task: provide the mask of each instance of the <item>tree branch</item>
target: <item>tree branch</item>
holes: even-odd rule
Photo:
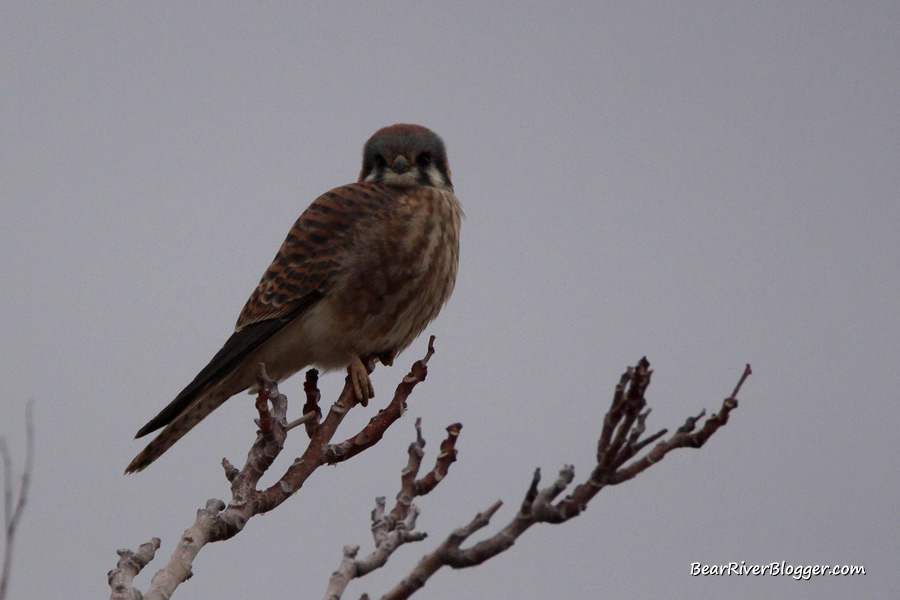
[[[359,546],[344,546],[343,559],[338,568],[331,576],[324,598],[328,600],[339,600],[351,579],[362,577],[385,565],[394,551],[405,543],[424,540],[428,534],[414,530],[419,510],[413,502],[414,498],[428,494],[442,481],[450,466],[456,459],[455,444],[462,426],[456,423],[447,427],[448,436],[442,443],[434,467],[422,479],[416,479],[424,456],[425,441],[421,431],[421,419],[416,419],[416,441],[409,446],[407,466],[401,471],[401,488],[396,497],[396,502],[392,510],[386,514],[385,497],[376,497],[376,506],[371,516],[375,549],[367,556],[357,560]]]
[[[225,540],[239,533],[251,517],[274,509],[295,493],[318,467],[348,460],[376,444],[392,424],[406,411],[406,402],[415,386],[427,376],[427,362],[434,353],[433,336],[423,359],[416,361],[395,391],[393,399],[358,432],[338,444],[331,441],[347,412],[357,404],[349,374],[342,392],[322,420],[316,370],[308,370],[304,389],[306,397],[302,418],[290,423],[286,420],[287,400],[261,368],[257,401],[257,437],[241,470],[222,459],[226,476],[231,483],[232,499],[228,504],[212,498],[197,514],[196,522],[183,535],[168,564],[153,577],[145,599],[169,598],[178,585],[191,576],[191,565],[198,552],[208,543]],[[471,536],[488,525],[503,504],[499,500],[446,537],[435,550],[423,556],[411,572],[382,598],[388,599],[408,598],[442,567],[463,568],[478,565],[513,546],[516,539],[535,523],[562,523],[579,515],[602,488],[632,479],[678,448],[701,448],[728,420],[730,413],[738,406],[737,395],[751,371],[748,365],[731,395],[723,401],[720,411],[705,419],[705,410],[689,418],[670,437],[666,428],[645,437],[646,424],[650,411],[644,398],[653,373],[644,357],[621,376],[599,434],[595,464],[589,476],[562,499],[557,499],[576,479],[573,465],[565,465],[551,484],[541,489],[541,470],[536,469],[516,515],[496,533],[467,547],[462,546]],[[401,485],[393,508],[388,513],[384,497],[377,498],[371,518],[375,548],[370,554],[358,559],[359,546],[345,546],[339,568],[332,574],[324,598],[339,600],[350,582],[383,566],[400,545],[425,539],[426,534],[415,530],[419,510],[413,500],[432,491],[445,477],[456,458],[455,444],[462,425],[450,425],[432,470],[417,479],[426,444],[417,419],[415,441],[409,446],[407,466],[401,472]],[[134,576],[153,558],[160,541],[155,538],[134,553],[120,549],[117,569],[108,573],[113,598],[133,600],[142,597],[132,584]],[[304,452],[288,467],[277,482],[265,490],[256,489],[259,481],[283,449],[288,432],[302,423],[310,440]],[[364,362],[370,373],[378,356]]]
[[[168,599],[177,587],[191,576],[191,566],[195,557],[206,544],[226,540],[238,534],[252,517],[275,509],[300,489],[309,476],[319,467],[343,461],[361,453],[382,438],[386,430],[405,412],[407,400],[415,386],[427,377],[427,363],[434,352],[432,335],[425,357],[414,364],[397,388],[389,405],[372,418],[362,431],[340,444],[332,445],[331,440],[347,413],[357,402],[349,372],[338,400],[331,406],[325,419],[319,422],[317,375],[314,371],[308,372],[305,386],[306,400],[304,416],[291,424],[286,420],[287,398],[278,392],[277,383],[268,378],[262,365],[258,380],[260,389],[256,400],[258,433],[243,467],[239,470],[223,458],[225,475],[231,484],[232,498],[228,504],[216,499],[208,499],[205,508],[198,510],[194,524],[184,532],[167,565],[154,575],[147,593],[143,597],[148,600]],[[275,484],[264,490],[257,489],[258,482],[282,451],[289,431],[299,423],[308,423],[309,443],[302,455],[293,462]],[[108,575],[114,598],[138,598],[141,594],[131,586],[133,578],[153,558],[153,553],[136,554],[121,549],[119,567]],[[374,369],[376,357],[369,357],[364,363],[369,373]],[[134,559],[139,555],[148,557],[146,561]],[[127,570],[120,564],[125,560]]]
[[[33,465],[34,443],[33,408],[33,401],[29,400],[26,404],[26,449],[24,467],[17,496],[14,494],[13,471],[11,456],[5,438],[0,438],[0,455],[2,459],[4,475],[4,557],[2,569],[0,573],[0,600],[5,600],[11,571],[13,550],[16,532],[26,503]]]
[[[483,512],[477,514],[469,523],[453,532],[433,551],[423,556],[415,568],[381,599],[398,600],[408,598],[425,584],[430,577],[442,567],[461,568],[476,566],[512,547],[516,539],[535,523],[562,523],[581,514],[595,495],[605,486],[618,484],[633,478],[646,469],[662,460],[668,453],[677,448],[700,448],[721,427],[727,423],[730,412],[738,406],[737,394],[751,371],[748,364],[731,396],[723,401],[720,411],[707,419],[699,431],[694,432],[696,424],[705,415],[705,411],[687,420],[670,438],[660,442],[640,458],[626,465],[642,449],[667,434],[665,429],[641,440],[649,410],[643,411],[646,401],[644,396],[652,375],[647,358],[642,358],[635,366],[627,369],[616,388],[599,437],[596,465],[587,480],[576,486],[570,495],[559,501],[554,500],[574,481],[575,471],[573,465],[565,465],[550,486],[540,489],[541,469],[536,469],[517,515],[497,533],[467,548],[461,546],[474,532],[487,526],[502,503],[496,502]]]
[[[127,549],[116,550],[119,557],[117,568],[108,572],[108,583],[112,589],[111,600],[141,600],[142,596],[133,586],[133,579],[154,557],[160,546],[160,538],[152,538],[150,542],[141,545],[137,553]]]

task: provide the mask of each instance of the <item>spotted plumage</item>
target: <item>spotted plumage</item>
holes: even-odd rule
[[[240,314],[234,333],[209,363],[175,399],[137,433],[138,438],[163,427],[163,431],[130,463],[125,472],[141,471],[229,397],[254,387],[259,363],[264,363],[270,376],[279,382],[309,365],[330,369],[349,367],[356,394],[361,401],[374,395],[363,361],[373,355],[387,363],[410,344],[437,315],[453,290],[457,269],[461,206],[454,195],[444,145],[438,136],[422,126],[401,124],[380,129],[365,143],[360,181],[329,191],[315,200],[296,222]]]

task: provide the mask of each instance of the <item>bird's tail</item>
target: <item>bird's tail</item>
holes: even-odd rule
[[[230,396],[219,389],[201,395],[169,422],[165,427],[131,462],[125,470],[125,474],[140,472],[158,458],[202,420],[223,403]]]

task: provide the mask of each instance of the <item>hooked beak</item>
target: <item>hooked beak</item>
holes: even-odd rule
[[[402,174],[406,172],[410,169],[410,164],[402,154],[395,157],[391,167],[393,171],[398,174]]]

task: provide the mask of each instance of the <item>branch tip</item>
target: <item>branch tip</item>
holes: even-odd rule
[[[752,373],[751,364],[747,363],[743,372],[734,390],[729,398],[736,399],[739,392],[743,384],[746,380]]]

